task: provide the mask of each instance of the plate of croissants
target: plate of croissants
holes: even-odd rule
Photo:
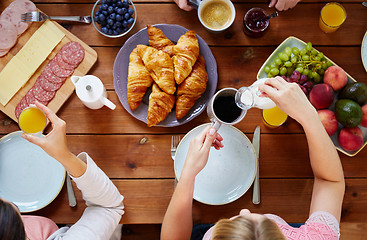
[[[214,94],[217,86],[217,65],[214,57],[209,47],[204,40],[193,31],[178,25],[158,24],[153,26],[149,25],[139,31],[128,39],[117,54],[113,69],[114,87],[122,105],[131,115],[149,126],[172,127],[184,124],[202,113],[205,109],[207,103]]]

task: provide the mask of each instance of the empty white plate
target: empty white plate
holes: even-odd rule
[[[228,125],[222,125],[218,132],[223,138],[224,147],[219,150],[212,148],[209,154],[209,159],[205,167],[197,176],[195,180],[194,199],[205,204],[216,205],[226,204],[234,201],[241,197],[251,186],[255,176],[256,165],[254,148],[245,134],[236,128]],[[179,145],[176,152],[174,167],[176,177],[179,181],[184,164],[190,141],[201,132],[210,123],[198,126],[184,136]]]

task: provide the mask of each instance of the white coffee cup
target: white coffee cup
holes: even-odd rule
[[[221,32],[227,29],[231,26],[234,21],[236,13],[235,8],[233,4],[230,0],[189,0],[191,5],[192,5],[197,9],[198,13],[198,17],[202,25],[208,30],[214,32]]]
[[[98,77],[91,75],[87,75],[82,77],[76,76],[71,76],[71,80],[75,86],[75,90],[78,97],[82,102],[85,106],[91,109],[99,109],[104,106],[106,106],[113,110],[116,108],[116,105],[107,99],[107,93],[105,88],[102,82]]]
[[[223,124],[228,125],[233,125],[238,123],[243,120],[248,110],[239,108],[235,102],[235,96],[238,90],[234,88],[225,88],[218,91],[209,101],[207,107],[207,114],[209,118],[212,123],[212,127],[218,130]],[[233,97],[233,102],[228,103],[227,99],[218,103],[221,100],[217,100],[224,97],[232,99]],[[223,115],[228,115],[226,114],[230,115],[223,118]],[[221,106],[217,107],[219,106],[215,104],[220,104]],[[226,119],[227,117],[231,120]]]

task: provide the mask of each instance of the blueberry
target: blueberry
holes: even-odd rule
[[[116,18],[116,14],[114,13],[113,13],[109,15],[109,18],[113,20],[117,19]]]
[[[106,10],[108,9],[108,5],[106,4],[102,4],[100,8],[100,10],[103,10],[101,11]]]
[[[130,8],[129,7],[128,12],[131,16],[134,12],[134,10]]]
[[[111,26],[107,24],[106,27],[107,29],[111,29]]]
[[[123,0],[123,2],[122,2],[124,7],[128,8],[129,6],[129,1],[127,0]]]
[[[108,14],[110,14],[114,12],[114,8],[111,6],[109,6],[107,12],[108,10]]]
[[[99,20],[102,21],[104,21],[106,19],[105,16],[106,15],[100,14],[99,16]]]
[[[103,33],[107,34],[108,30],[107,27],[102,27],[101,29],[102,33]]]
[[[111,6],[115,8],[116,6],[116,4],[114,2]]]
[[[112,35],[113,34],[113,30],[111,29],[108,30],[108,35]]]
[[[130,17],[130,14],[129,13],[125,13],[124,16],[124,17],[127,21]]]
[[[100,15],[100,11],[96,11],[95,13],[95,17],[96,16]]]
[[[102,0],[101,2],[102,4],[106,4],[108,2],[106,0]]]
[[[94,21],[97,22],[101,21],[100,20],[98,15],[94,17]]]
[[[122,16],[118,14],[117,13],[115,18],[117,22],[118,20],[118,22],[122,21]]]
[[[106,0],[107,4],[110,4],[111,2],[111,0]]]
[[[129,18],[127,21],[128,24],[132,24],[134,21],[134,19],[133,18]]]
[[[123,20],[122,25],[125,29],[128,25],[128,22],[125,20]]]
[[[112,26],[114,23],[115,22],[111,19],[108,19],[107,21],[108,25]]]
[[[108,15],[108,12],[105,10],[103,10],[102,13],[105,17],[106,16]]]
[[[117,27],[115,23],[114,25],[112,25],[111,29],[116,30]]]
[[[117,7],[122,8],[123,7],[123,3],[120,1],[119,0],[116,4]]]
[[[119,34],[123,31],[122,30],[121,28],[117,28],[115,31]]]
[[[121,8],[121,13],[118,14],[122,15],[124,14],[127,13],[128,9],[127,11],[127,8]]]
[[[107,24],[107,22],[105,21],[101,21],[101,23],[100,23],[102,27],[106,26]]]
[[[116,0],[111,0],[112,3],[116,3],[118,1]]]
[[[113,35],[118,35],[118,32],[115,30],[113,30]]]

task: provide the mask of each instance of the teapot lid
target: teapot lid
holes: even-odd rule
[[[91,102],[99,100],[102,97],[104,93],[104,87],[102,82],[98,77],[91,75],[88,75],[81,77],[77,80],[75,84],[76,92],[77,95],[82,101],[87,102]]]

